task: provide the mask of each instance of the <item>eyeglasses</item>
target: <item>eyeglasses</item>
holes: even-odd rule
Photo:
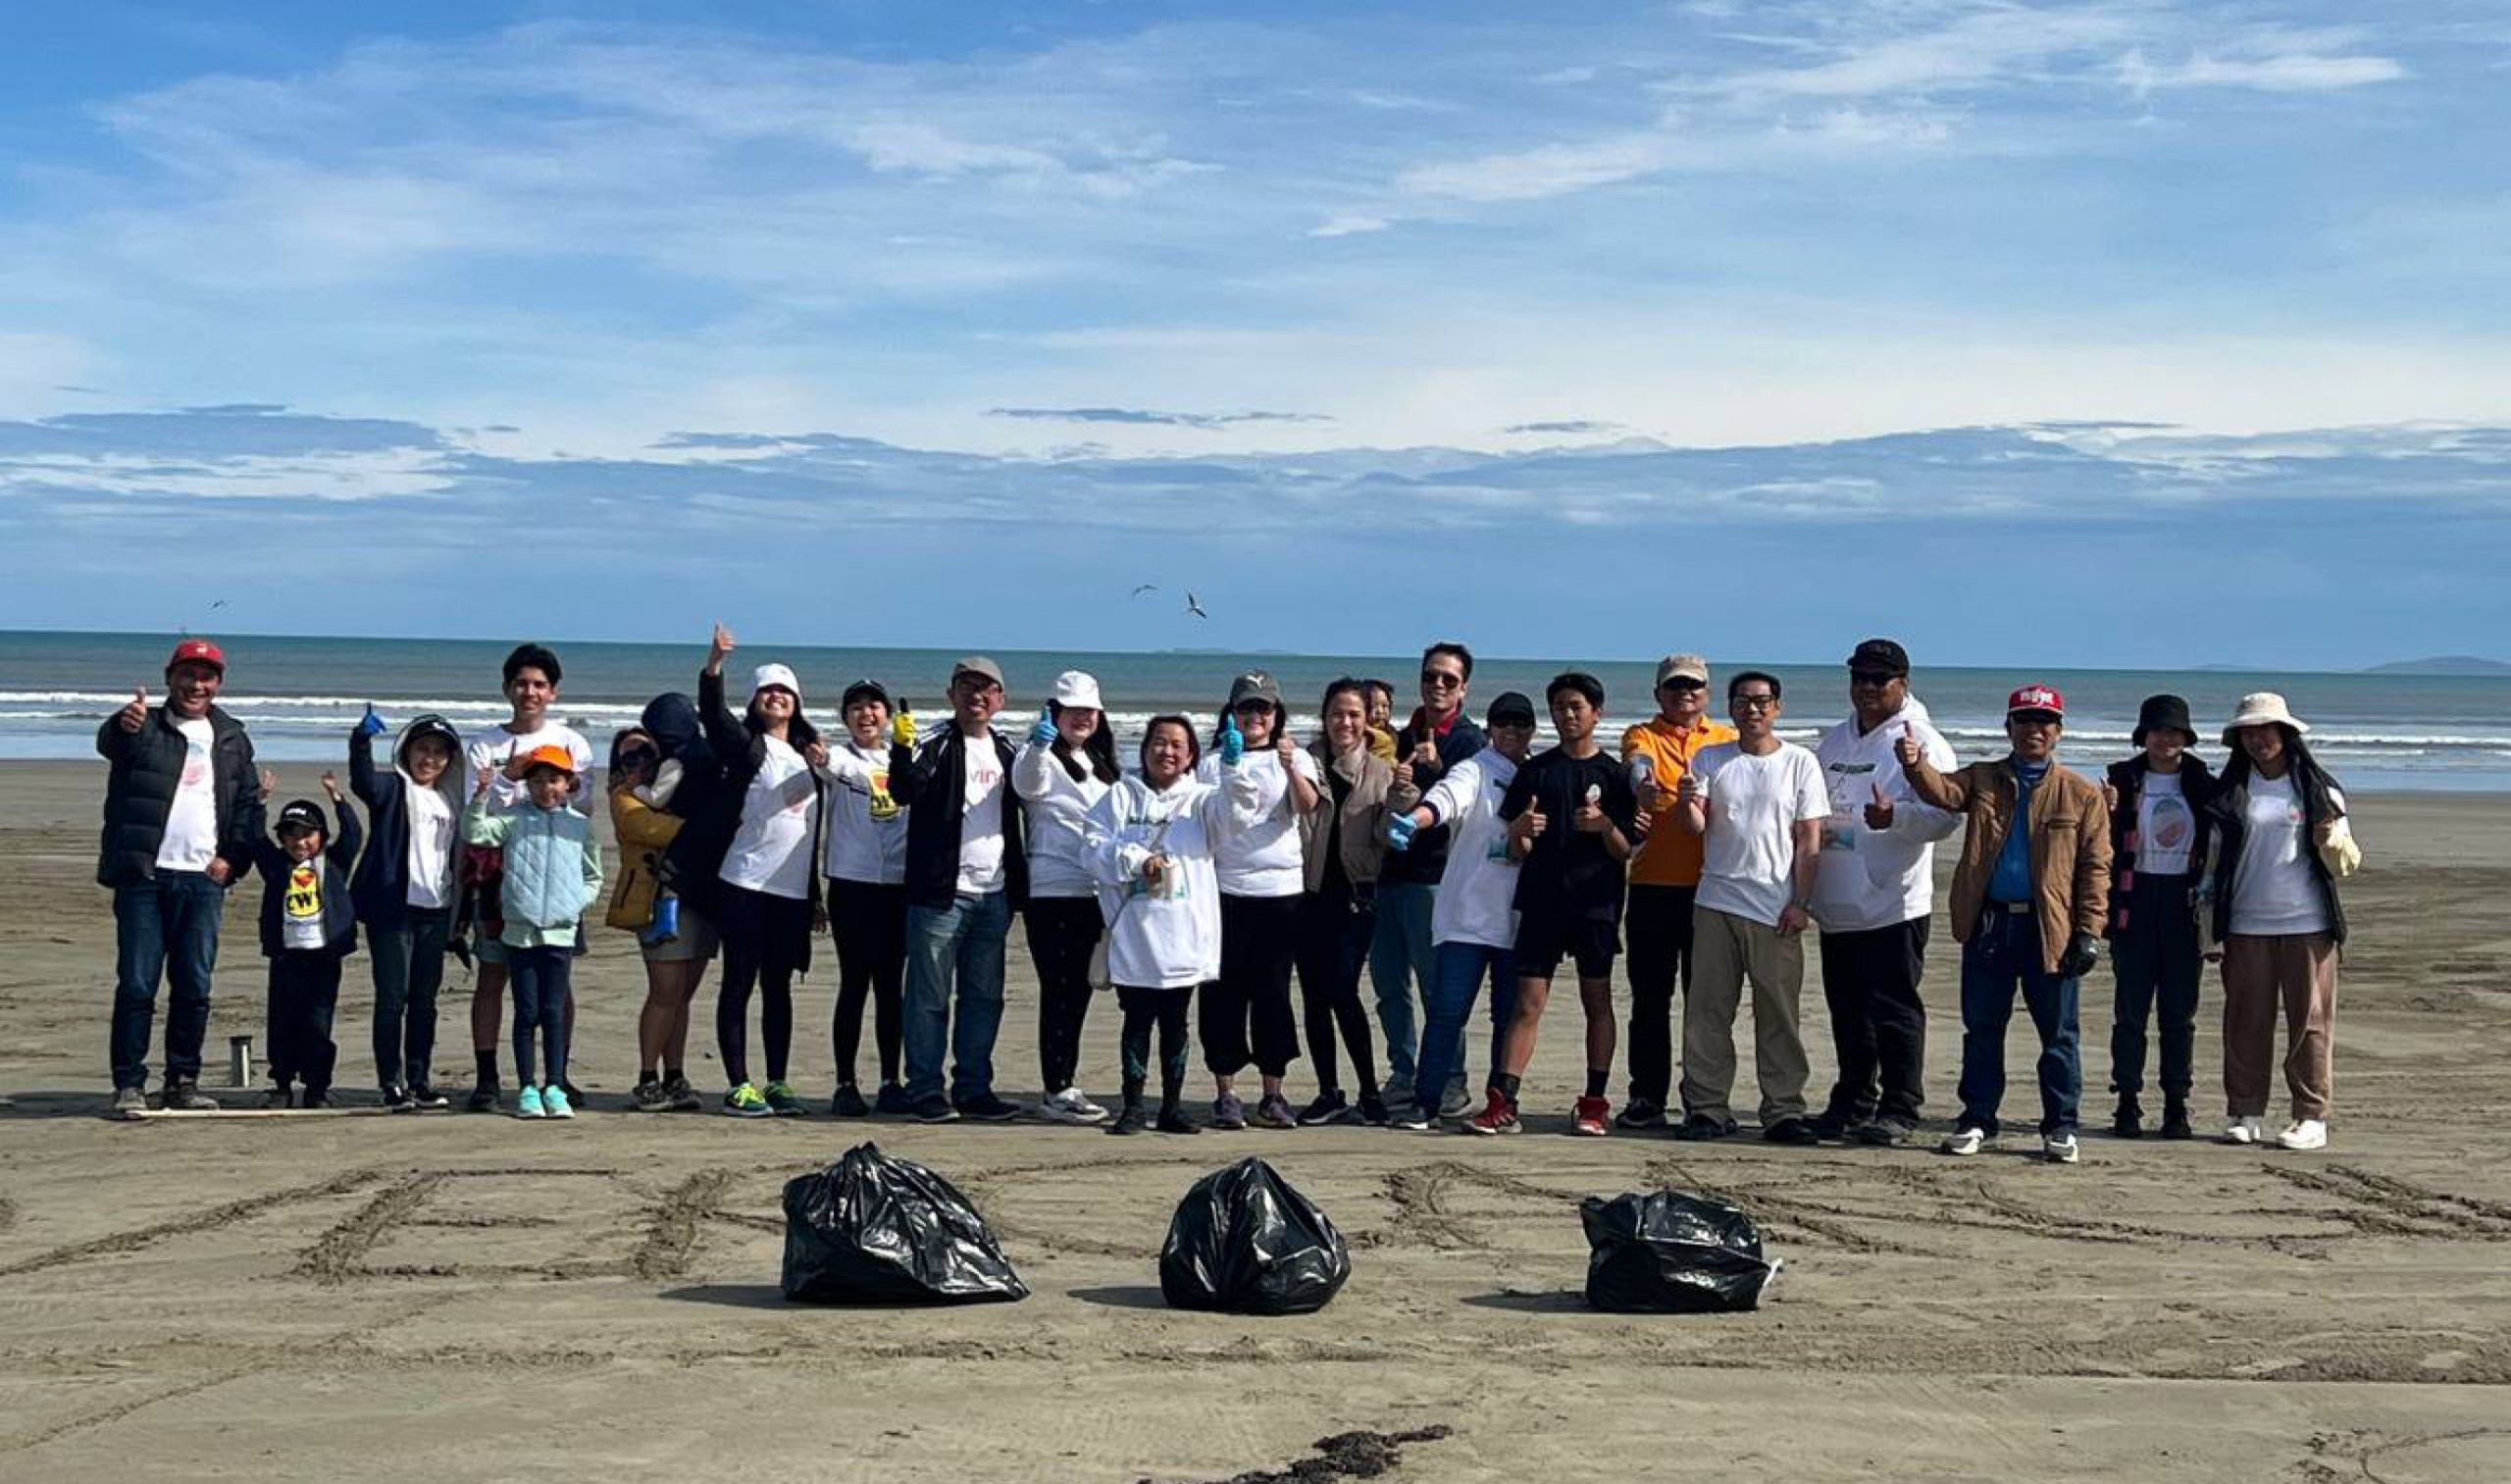
[[[1880,689],[1888,686],[1900,677],[1892,673],[1870,671],[1853,671],[1850,678],[1854,686]]]
[[[1730,704],[1739,709],[1766,710],[1779,703],[1779,696],[1766,692],[1740,693],[1730,697]]]
[[[1435,670],[1423,670],[1418,678],[1423,686],[1441,689],[1453,689],[1461,688],[1465,682],[1461,676],[1451,672]]]

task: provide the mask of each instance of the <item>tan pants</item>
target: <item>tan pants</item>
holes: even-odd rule
[[[2225,939],[2222,977],[2224,988],[2224,1078],[2229,1117],[2265,1116],[2268,1108],[2276,1025],[2280,1003],[2287,1023],[2283,1069],[2295,1119],[2327,1119],[2332,1100],[2332,1026],[2338,960],[2334,940],[2328,934],[2262,936],[2231,934]]]
[[[1761,1093],[1760,1117],[1763,1124],[1806,1113],[1805,1089],[1810,1073],[1797,1020],[1803,976],[1803,940],[1748,918],[1703,907],[1694,913],[1692,978],[1684,993],[1680,1095],[1685,1114],[1731,1119],[1729,1100],[1735,1074],[1733,1026],[1746,981],[1752,985],[1757,1076]]]

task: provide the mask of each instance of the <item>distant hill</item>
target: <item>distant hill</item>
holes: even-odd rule
[[[2488,658],[2453,655],[2391,662],[2371,667],[2364,673],[2385,675],[2449,677],[2511,676],[2511,663]]]

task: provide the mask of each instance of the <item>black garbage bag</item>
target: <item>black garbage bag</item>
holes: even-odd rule
[[[1019,1301],[1029,1294],[980,1214],[950,1182],[920,1164],[885,1155],[869,1142],[851,1149],[827,1170],[794,1178],[783,1190],[787,1225],[781,1288],[789,1300],[825,1303],[959,1304]]]
[[[1752,1310],[1780,1265],[1764,1256],[1760,1232],[1749,1217],[1732,1205],[1670,1190],[1646,1194],[1625,1194],[1609,1201],[1591,1196],[1581,1203],[1582,1224],[1592,1248],[1585,1296],[1596,1309],[1636,1313],[1699,1313]]]
[[[1177,1207],[1162,1249],[1159,1267],[1161,1294],[1172,1307],[1269,1315],[1307,1313],[1323,1307],[1350,1278],[1349,1245],[1323,1212],[1289,1184],[1261,1158],[1252,1156],[1197,1181]]]

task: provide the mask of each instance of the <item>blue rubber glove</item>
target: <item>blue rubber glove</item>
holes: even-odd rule
[[[380,736],[386,731],[386,723],[378,714],[370,701],[366,707],[363,715],[357,725],[357,730],[366,737],[372,738]]]
[[[1225,716],[1223,730],[1220,737],[1220,760],[1225,767],[1236,767],[1243,758],[1246,744],[1244,736],[1237,726],[1234,715]]]
[[[1028,735],[1028,741],[1033,745],[1041,747],[1051,746],[1057,740],[1059,734],[1049,710],[1043,708]]]
[[[1418,829],[1413,816],[1409,812],[1394,815],[1389,818],[1386,830],[1387,842],[1391,849],[1401,852],[1409,849]]]

